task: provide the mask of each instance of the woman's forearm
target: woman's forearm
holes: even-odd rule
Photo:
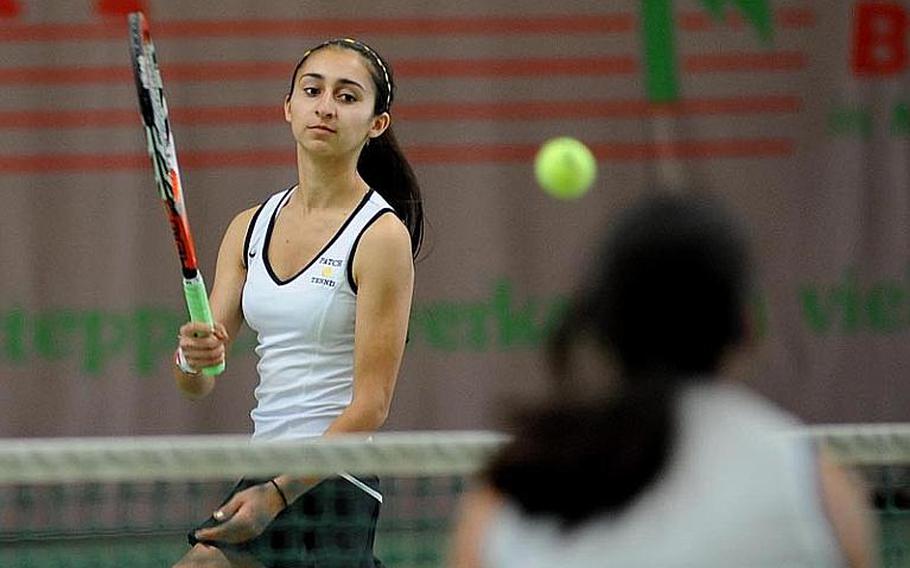
[[[355,402],[348,406],[343,413],[336,418],[325,432],[324,436],[329,436],[347,433],[369,433],[378,430],[385,422],[388,412],[387,405],[376,403],[372,404],[360,403]],[[316,476],[302,476],[280,475],[274,479],[289,502],[293,502],[308,490],[320,482],[324,478]]]

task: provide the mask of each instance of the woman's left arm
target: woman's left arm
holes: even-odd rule
[[[353,396],[350,405],[327,429],[326,435],[350,432],[369,432],[378,429],[386,421],[403,355],[411,306],[414,282],[414,271],[409,234],[400,220],[394,214],[386,214],[375,221],[363,234],[353,260],[353,275],[357,290],[354,356]]]

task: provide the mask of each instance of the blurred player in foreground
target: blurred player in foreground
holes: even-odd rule
[[[863,495],[851,477],[805,440],[792,435],[799,422],[753,392],[720,374],[726,359],[748,340],[747,298],[752,290],[745,234],[715,201],[691,196],[667,195],[649,198],[626,211],[614,225],[590,288],[581,294],[552,343],[553,361],[572,361],[574,346],[589,338],[610,361],[619,378],[606,395],[556,401],[521,415],[516,439],[492,462],[479,487],[466,496],[455,535],[452,567],[688,567],[875,566],[875,529]]]

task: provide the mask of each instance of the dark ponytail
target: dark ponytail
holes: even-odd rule
[[[412,253],[415,258],[419,252],[423,239],[424,219],[422,199],[418,181],[408,161],[399,146],[390,126],[382,135],[370,141],[362,150],[356,168],[367,184],[380,194],[392,206],[407,228],[411,237]]]
[[[421,190],[415,174],[399,146],[390,126],[383,134],[374,139],[370,139],[359,155],[357,170],[366,183],[388,201],[407,228],[411,237],[412,255],[416,258],[422,245],[424,234],[424,217]],[[305,52],[295,68],[291,78],[289,97],[295,87],[297,74],[305,61],[314,52],[329,47],[348,49],[358,52],[367,63],[376,91],[374,106],[374,116],[390,111],[395,95],[395,86],[392,68],[373,48],[362,42],[349,38],[336,38],[324,42]]]
[[[674,441],[676,384],[669,381],[643,380],[634,382],[624,380],[618,392],[585,398],[578,396],[561,397],[561,401],[519,411],[513,418],[514,423],[520,425],[513,441],[491,463],[487,472],[487,481],[500,492],[508,496],[528,514],[555,517],[567,531],[598,515],[620,511],[655,480],[664,468]],[[571,354],[562,352],[566,362],[571,360]]]
[[[517,415],[518,431],[514,440],[492,463],[486,475],[492,486],[511,498],[529,514],[555,516],[568,528],[600,514],[614,513],[627,506],[663,472],[676,441],[678,393],[684,385],[713,379],[726,349],[742,341],[745,300],[749,276],[746,238],[716,202],[698,197],[663,195],[647,199],[621,215],[611,232],[591,286],[576,298],[549,340],[547,356],[562,393],[569,391],[573,357],[572,347],[585,338],[591,338],[615,361],[620,380],[608,395],[582,398],[562,394],[560,402],[523,411]]]

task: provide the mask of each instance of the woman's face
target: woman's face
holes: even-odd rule
[[[353,50],[333,47],[318,50],[310,55],[298,71],[292,92],[285,100],[285,118],[291,125],[295,140],[304,150],[321,155],[333,155],[358,154],[367,139],[381,134],[389,124],[389,116],[386,112],[377,116],[373,114],[376,90],[366,62],[360,54]]]

